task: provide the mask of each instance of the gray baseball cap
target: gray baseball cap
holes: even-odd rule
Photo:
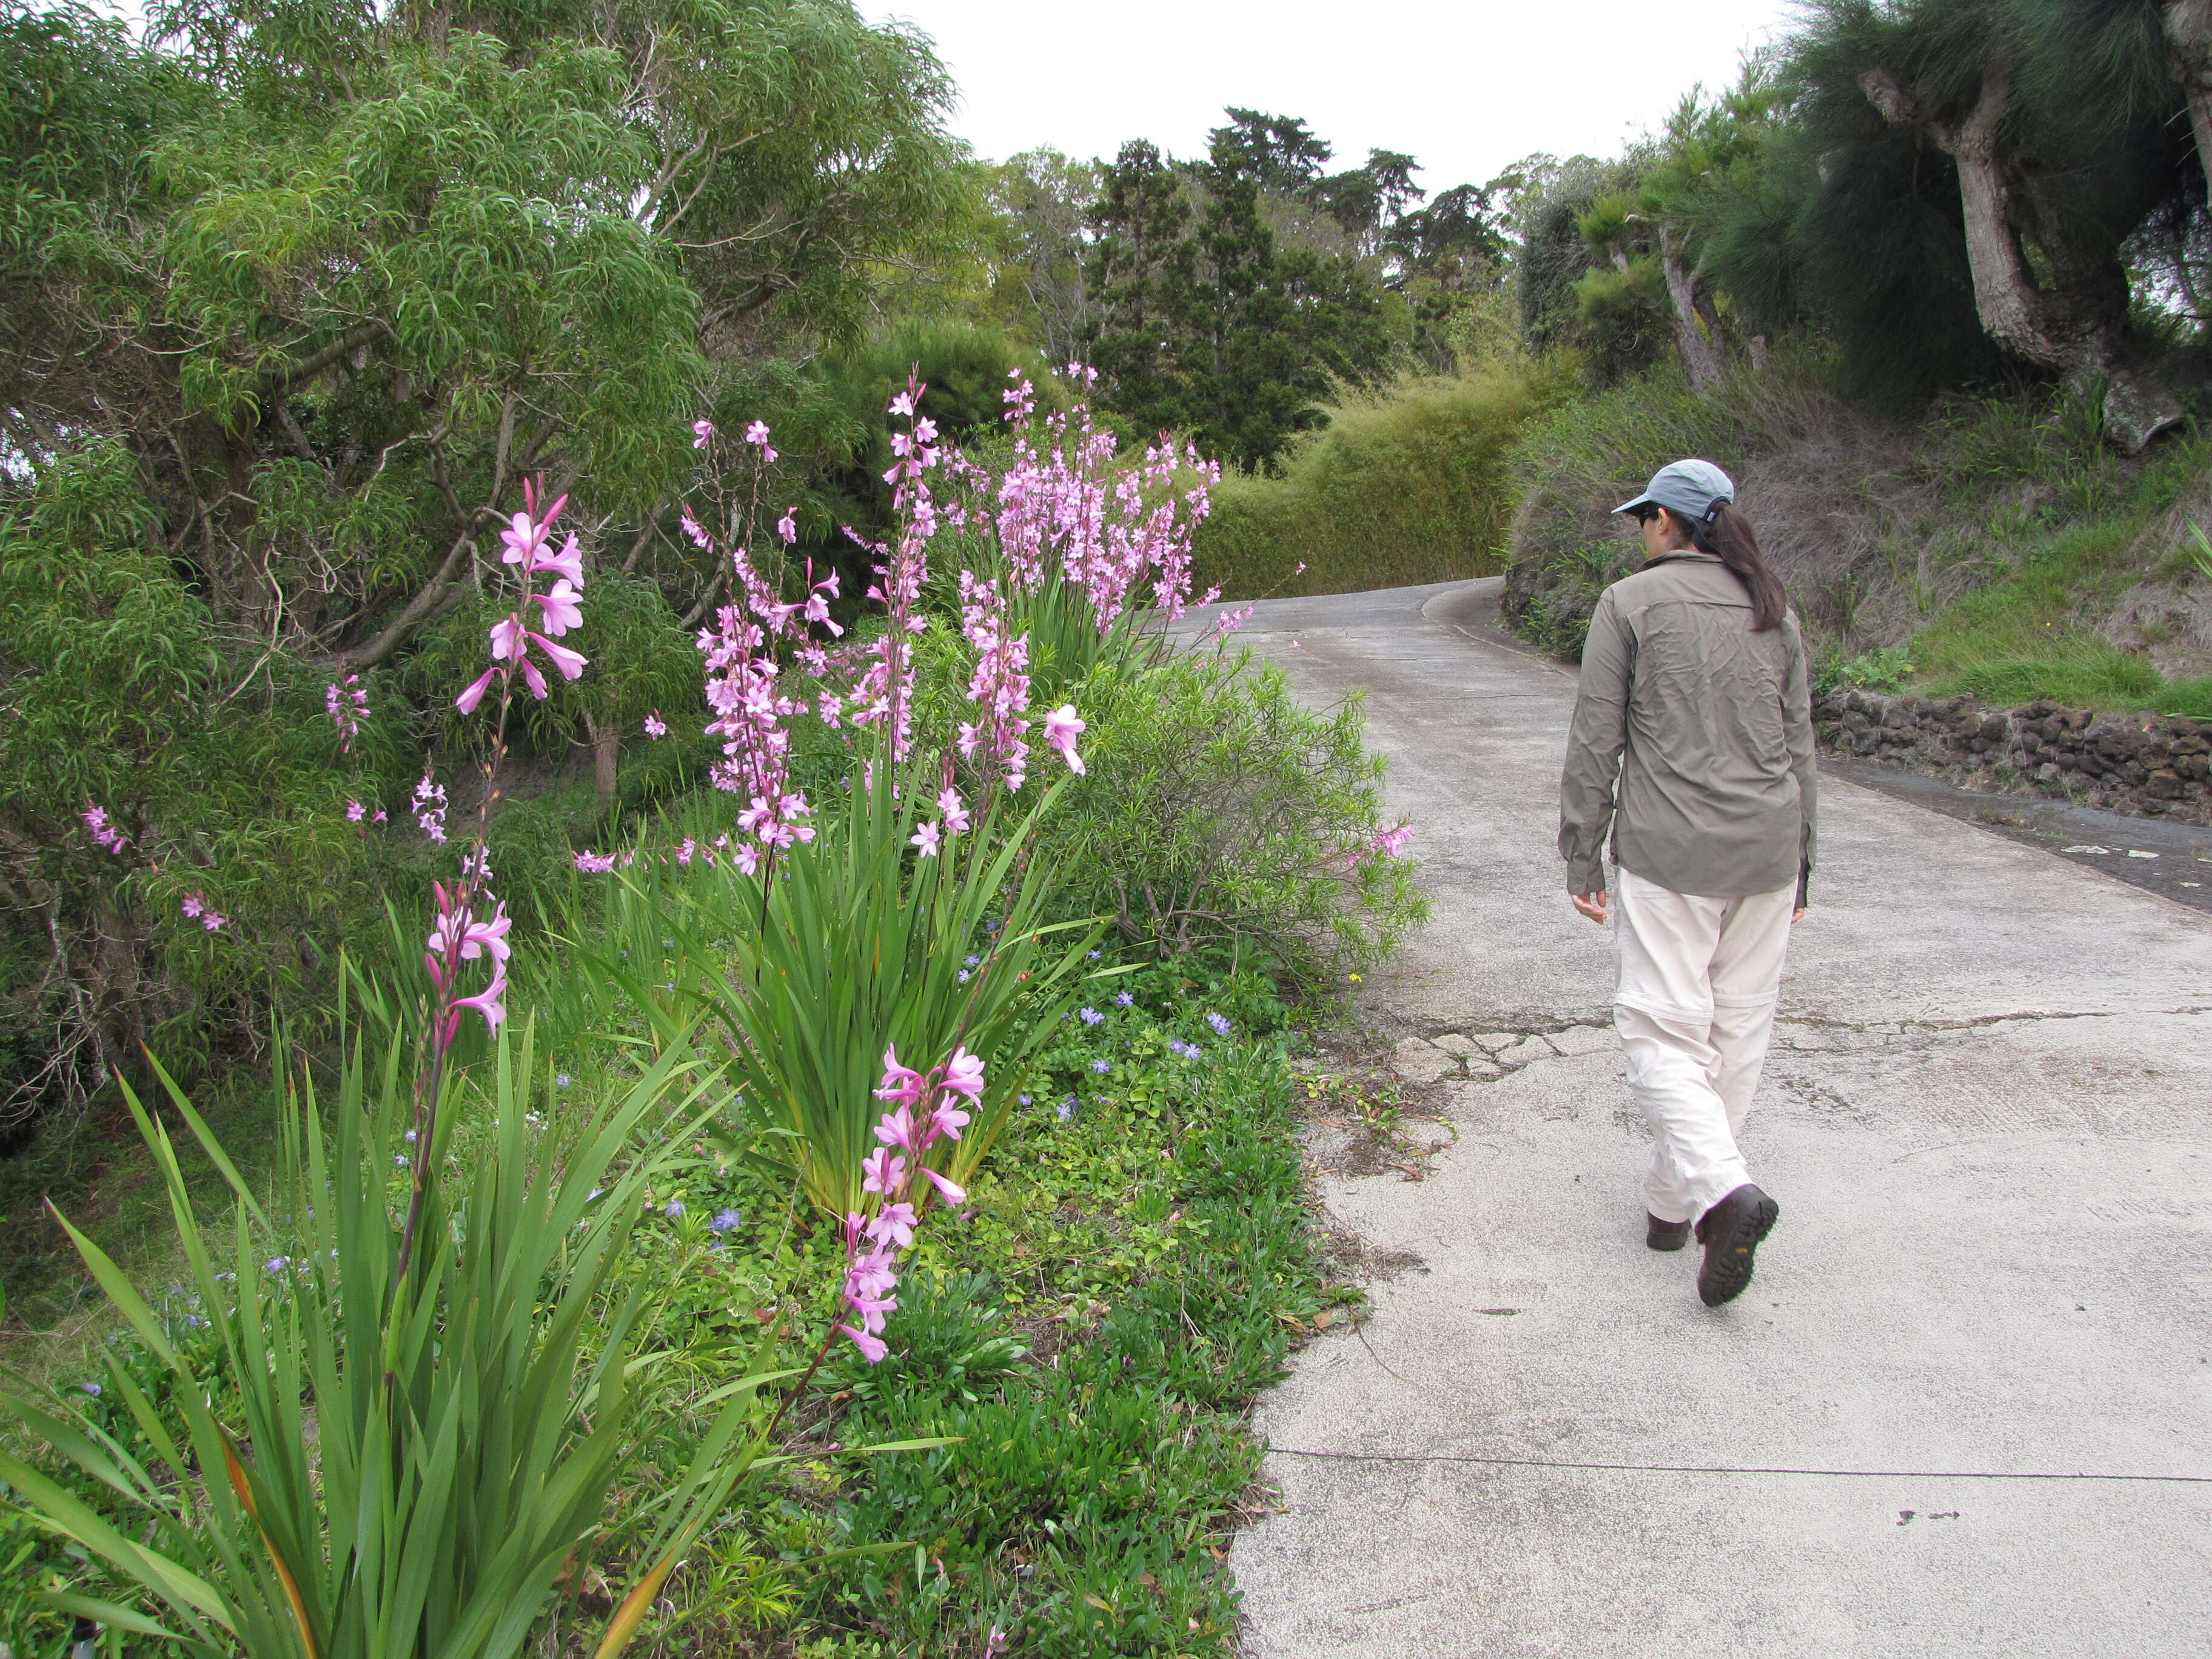
[[[1668,507],[1692,523],[1705,522],[1716,504],[1734,501],[1735,488],[1731,479],[1719,466],[1701,459],[1685,459],[1665,466],[1651,477],[1644,493],[1613,510],[1615,514],[1628,513],[1649,503]]]

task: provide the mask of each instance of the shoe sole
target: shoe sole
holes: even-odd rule
[[[1647,1233],[1647,1248],[1655,1251],[1671,1253],[1678,1252],[1687,1246],[1691,1235],[1686,1227],[1682,1233],[1673,1237],[1670,1242],[1662,1242]]]
[[[1733,1218],[1725,1239],[1708,1241],[1698,1285],[1700,1300],[1708,1307],[1722,1306],[1741,1294],[1753,1280],[1757,1246],[1770,1234],[1778,1218],[1778,1205],[1770,1197],[1765,1197]]]

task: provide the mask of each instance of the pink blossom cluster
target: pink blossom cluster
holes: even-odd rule
[[[977,721],[958,726],[957,745],[963,757],[976,763],[989,780],[1004,782],[1009,791],[1018,791],[1024,781],[1029,754],[1026,735],[1031,724],[1025,717],[1030,690],[1027,635],[1009,633],[1006,599],[995,578],[980,580],[963,568],[959,576],[963,634],[978,653],[966,696],[980,708]]]
[[[441,1051],[452,1045],[464,1008],[477,1011],[495,1034],[507,1016],[501,1000],[507,986],[507,965],[511,951],[506,938],[512,922],[501,904],[489,919],[478,919],[472,912],[467,884],[433,883],[437,905],[436,921],[425,945],[425,964],[440,996],[439,1029],[434,1035]],[[494,969],[490,982],[473,995],[458,995],[460,964],[489,952]]]
[[[219,931],[227,925],[228,920],[208,903],[203,892],[195,890],[185,896],[180,904],[181,912],[186,919],[198,920],[208,932]]]
[[[90,802],[80,815],[96,845],[112,854],[120,856],[129,839],[110,822],[107,815],[100,806]]]
[[[1401,854],[1414,832],[1409,822],[1401,823],[1373,836],[1347,855],[1347,865],[1354,866],[1370,857],[1395,858]]]
[[[778,642],[790,641],[800,660],[817,674],[828,665],[809,629],[817,623],[842,634],[830,617],[828,601],[838,595],[838,578],[834,570],[818,580],[807,562],[804,598],[785,602],[756,566],[747,549],[738,545],[726,555],[736,585],[733,602],[719,608],[716,630],[702,629],[696,641],[705,660],[707,700],[714,717],[704,730],[722,738],[723,758],[711,773],[716,787],[747,800],[738,825],[751,840],[737,849],[732,858],[747,875],[759,869],[763,859],[816,833],[805,821],[812,811],[803,792],[788,789],[789,729],[785,722],[807,705],[779,691]],[[713,548],[715,539],[686,511],[682,517],[686,533],[701,547]],[[761,449],[763,466],[774,455],[764,423],[755,422],[746,435]],[[796,526],[788,511],[778,526],[787,548]],[[834,723],[835,706],[826,701],[821,712]]]
[[[866,649],[867,665],[853,692],[850,718],[856,726],[884,726],[893,761],[902,763],[910,751],[914,669],[909,636],[924,631],[927,624],[919,605],[927,568],[927,545],[939,527],[939,509],[926,477],[940,461],[935,422],[916,413],[926,385],[910,375],[907,389],[892,398],[887,412],[908,423],[890,434],[894,464],[882,476],[893,488],[893,503],[899,526],[894,544],[889,549],[860,542],[883,559],[866,597],[886,605],[891,625]]]
[[[368,714],[367,689],[359,685],[359,674],[348,674],[342,688],[337,683],[326,684],[325,698],[326,713],[341,737],[341,752],[349,752],[352,742],[358,734],[361,720]]]
[[[525,507],[501,532],[503,562],[519,565],[524,581],[519,605],[489,631],[492,667],[459,695],[455,705],[463,714],[474,712],[495,678],[509,680],[519,669],[535,699],[548,696],[548,685],[532,651],[533,645],[566,680],[576,680],[588,659],[552,640],[580,624],[584,574],[577,536],[571,532],[558,552],[550,550],[551,526],[569,499],[564,494],[539,514],[535,483],[525,480]],[[539,633],[524,619],[533,602],[540,608]],[[549,590],[538,592],[534,578],[544,572],[556,578]]]
[[[1181,617],[1191,592],[1191,538],[1210,510],[1210,489],[1219,481],[1218,464],[1204,460],[1193,445],[1179,448],[1164,434],[1134,467],[1117,464],[1115,434],[1095,425],[1086,402],[1036,422],[1035,387],[1016,369],[1015,386],[1004,394],[1007,420],[1018,426],[1014,464],[997,483],[996,535],[1017,588],[1034,594],[1050,580],[1064,580],[1083,590],[1102,635],[1144,590],[1170,621]],[[1066,378],[1087,392],[1097,371],[1072,362]],[[1180,492],[1175,488],[1179,472],[1194,475],[1195,483]]]
[[[939,1139],[958,1139],[982,1095],[984,1062],[960,1047],[945,1064],[925,1073],[899,1064],[894,1045],[886,1048],[877,1098],[896,1103],[873,1129],[880,1147],[863,1161],[863,1190],[875,1200],[870,1211],[848,1212],[844,1224],[848,1264],[842,1295],[855,1322],[837,1326],[871,1364],[882,1361],[888,1351],[880,1336],[886,1315],[896,1310],[896,1256],[912,1243],[920,1217],[915,1195],[928,1196],[923,1180],[951,1205],[965,1201],[965,1189],[921,1161]]]
[[[447,839],[445,820],[447,806],[447,793],[443,786],[434,782],[427,769],[413,792],[412,805],[418,824],[426,837],[434,844],[443,845]]]

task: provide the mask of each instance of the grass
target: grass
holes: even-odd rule
[[[1508,459],[1524,423],[1557,394],[1556,376],[1507,367],[1489,367],[1454,376],[1413,378],[1375,394],[1347,393],[1332,410],[1329,424],[1300,440],[1278,476],[1231,476],[1214,492],[1212,514],[1196,538],[1195,563],[1200,587],[1218,583],[1228,599],[1358,591],[1493,574],[1499,568],[1515,501]]]

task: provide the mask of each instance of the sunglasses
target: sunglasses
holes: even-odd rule
[[[1629,515],[1640,526],[1648,522],[1658,515],[1662,509],[1655,505],[1647,504],[1634,508]]]

